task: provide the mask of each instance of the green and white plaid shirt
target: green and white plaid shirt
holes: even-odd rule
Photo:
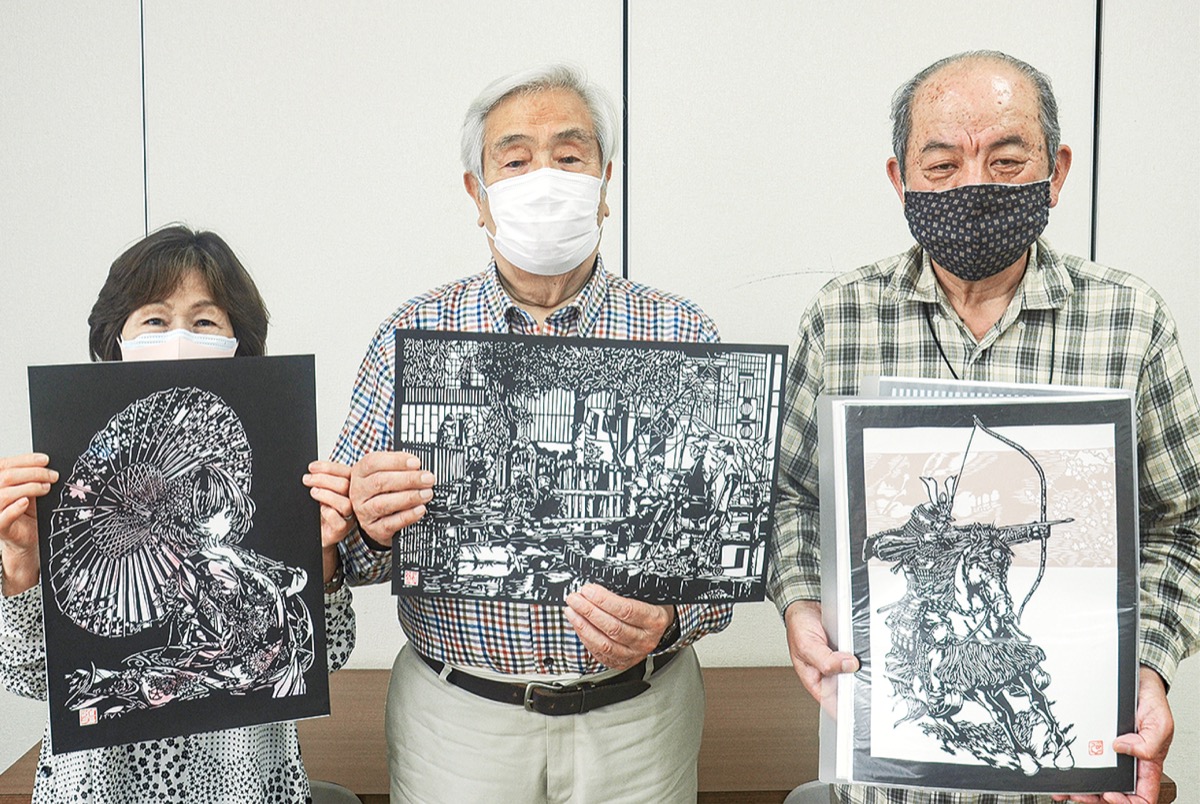
[[[919,246],[828,282],[801,318],[797,343],[790,361],[780,460],[779,495],[768,573],[768,593],[782,612],[795,600],[820,600],[819,462],[815,400],[820,393],[857,394],[863,378],[874,375],[952,379],[947,360],[962,380],[1062,384],[1134,389],[1137,402],[1141,560],[1140,660],[1170,683],[1179,661],[1200,646],[1200,407],[1178,344],[1176,327],[1160,296],[1139,278],[1068,255],[1058,255],[1043,239],[1031,246],[1030,265],[1004,315],[978,342],[961,321],[936,280],[928,257]],[[933,804],[1035,802],[1032,796],[995,797],[857,787],[839,791],[844,801],[860,804]]]

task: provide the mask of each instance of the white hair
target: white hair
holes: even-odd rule
[[[510,97],[521,94],[530,94],[551,89],[565,89],[574,92],[584,103],[590,114],[600,153],[602,170],[611,162],[618,150],[620,117],[611,95],[597,84],[590,82],[580,68],[564,63],[558,63],[532,68],[499,78],[488,85],[470,105],[463,123],[461,135],[461,158],[465,170],[476,177],[481,194],[483,193],[483,156],[486,119],[495,107]]]

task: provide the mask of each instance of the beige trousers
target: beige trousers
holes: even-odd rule
[[[578,715],[551,717],[481,698],[441,680],[406,644],[395,660],[388,695],[386,721],[393,804],[469,804],[476,802],[515,804],[660,803],[694,803],[697,795],[696,771],[705,707],[702,677],[694,651],[689,646],[666,668],[652,678],[651,688],[636,698]]]

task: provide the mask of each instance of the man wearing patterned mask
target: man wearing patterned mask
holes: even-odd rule
[[[395,659],[387,706],[392,801],[618,801],[695,802],[697,790],[696,768],[704,709],[702,684],[692,642],[729,624],[730,605],[651,605],[589,584],[567,598],[566,607],[449,598],[399,597],[398,616],[409,641]],[[342,553],[350,584],[383,583],[392,575],[390,548],[395,534],[424,516],[436,479],[410,454],[394,451],[395,329],[407,328],[649,340],[714,342],[718,336],[713,322],[690,301],[608,274],[598,253],[620,117],[609,96],[571,67],[553,66],[505,77],[488,86],[470,106],[461,134],[465,184],[493,257],[486,270],[411,299],[381,325],[359,370],[349,414],[334,452],[353,466],[350,493],[358,523]]]
[[[1163,764],[1175,728],[1165,692],[1180,661],[1200,645],[1200,419],[1195,392],[1179,348],[1176,327],[1161,298],[1141,279],[1054,250],[1040,235],[1071,166],[1071,149],[1060,143],[1056,102],[1047,77],[1021,60],[990,50],[953,55],[928,67],[899,89],[893,99],[893,156],[886,167],[918,244],[907,251],[833,280],[817,296],[802,317],[789,371],[776,526],[768,571],[768,590],[784,618],[793,665],[808,691],[820,700],[823,682],[859,667],[853,654],[831,651],[820,617],[818,449],[815,401],[819,394],[857,394],[863,377],[878,375],[1112,387],[1134,390],[1137,398],[1141,556],[1140,665],[1136,733],[1117,737],[1112,749],[1139,758],[1136,794],[1107,793],[1103,802],[1156,802]],[[928,792],[856,786],[837,790],[841,802],[929,802]],[[1007,804],[1039,801],[1035,796],[984,796],[948,793],[933,798],[940,804],[987,801]],[[1075,796],[1071,800],[1100,802],[1100,796]]]

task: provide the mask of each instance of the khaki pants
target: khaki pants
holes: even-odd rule
[[[386,721],[393,804],[500,802],[508,804],[619,802],[694,803],[697,795],[696,769],[705,707],[702,678],[694,651],[689,647],[666,668],[652,678],[651,689],[632,699],[578,715],[551,717],[481,698],[441,680],[406,644],[395,660],[388,695]]]

